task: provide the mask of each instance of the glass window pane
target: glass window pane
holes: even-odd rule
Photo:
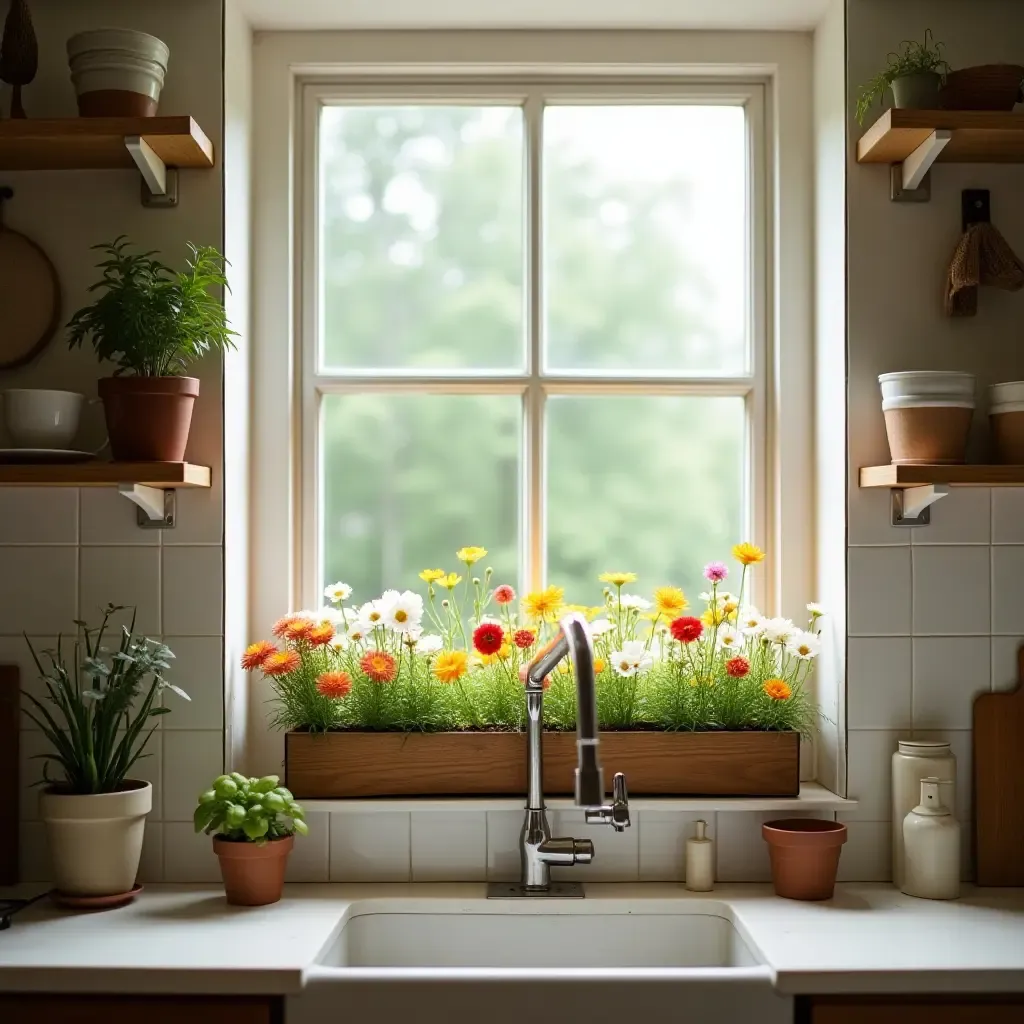
[[[424,568],[460,569],[454,554],[463,545],[482,545],[490,550],[484,564],[493,566],[497,579],[514,584],[518,577],[518,537],[522,408],[519,396],[405,395],[368,393],[357,395],[331,395],[323,397],[321,432],[323,516],[323,570],[325,581],[344,580],[354,588],[353,601],[360,603],[380,595],[387,588],[423,590],[417,574]]]
[[[320,324],[320,363],[327,369],[520,369],[524,363],[523,318],[523,126],[520,108],[443,106],[324,106],[320,116],[321,303]]]
[[[653,587],[668,584],[682,586],[693,605],[699,592],[706,588],[700,572],[709,560],[730,560],[730,547],[740,539],[743,524],[745,406],[742,397],[665,397],[550,397],[547,406],[548,581],[566,588],[567,601],[595,605],[602,586],[596,578],[603,571],[632,571],[640,578],[628,588],[649,597]]]
[[[745,113],[739,106],[553,106],[544,110],[544,180],[545,359],[547,368],[558,371],[743,373],[747,365],[747,170]]]

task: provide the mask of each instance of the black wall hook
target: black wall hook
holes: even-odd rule
[[[972,224],[987,223],[991,222],[990,205],[990,189],[964,189],[961,194],[962,230],[966,231]]]

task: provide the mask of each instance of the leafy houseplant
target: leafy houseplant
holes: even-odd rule
[[[122,609],[111,605],[106,608],[100,628],[91,629],[81,622],[69,669],[60,639],[56,649],[40,652],[48,662],[47,668],[28,642],[46,692],[40,697],[26,690],[26,714],[41,730],[53,749],[45,754],[44,781],[47,785],[40,798],[41,814],[47,828],[57,888],[66,894],[106,896],[129,893],[136,879],[146,815],[152,807],[152,784],[128,778],[129,771],[144,753],[155,727],[154,719],[171,711],[157,700],[166,689],[188,700],[187,694],[164,678],[174,654],[163,644],[134,636],[134,615],[130,627],[122,627],[117,648],[111,651],[103,643],[111,616]],[[48,765],[58,765],[63,778],[51,778]]]
[[[886,69],[880,72],[861,88],[856,111],[858,122],[862,124],[870,108],[883,98],[887,89],[892,88],[896,108],[933,109],[939,106],[939,90],[949,67],[943,56],[943,43],[934,41],[930,28],[926,29],[923,42],[906,40],[901,43],[899,50],[888,53]]]
[[[265,905],[280,900],[287,860],[292,848],[295,834],[306,835],[308,831],[302,809],[287,788],[280,786],[278,777],[248,778],[235,772],[215,778],[210,789],[201,794],[194,815],[195,831],[214,835],[214,847],[219,859],[228,902],[237,905]]]
[[[215,248],[190,244],[185,271],[176,272],[154,258],[155,252],[133,253],[125,236],[94,247],[108,256],[98,265],[104,276],[89,289],[101,293],[94,302],[75,313],[68,324],[70,348],[81,347],[88,338],[99,360],[116,364],[115,374],[99,381],[113,456],[116,460],[181,461],[184,457],[194,401],[199,391],[199,380],[182,375],[189,366],[211,351],[222,351],[235,346],[222,303],[210,293],[210,288],[227,288],[225,261]]]

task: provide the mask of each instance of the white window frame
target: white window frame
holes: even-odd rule
[[[761,81],[700,83],[681,76],[661,79],[600,76],[565,78],[520,76],[506,79],[348,80],[305,82],[301,88],[301,131],[297,153],[299,171],[296,214],[301,258],[299,262],[298,358],[301,401],[298,447],[301,469],[295,514],[300,546],[299,604],[315,607],[323,588],[323,517],[320,430],[322,398],[329,395],[384,393],[520,396],[523,404],[522,465],[520,479],[520,579],[533,590],[546,583],[545,404],[549,395],[720,396],[743,398],[746,418],[742,507],[743,537],[765,537],[768,533],[767,367],[769,359],[766,314],[767,262],[766,159],[764,139],[765,86]],[[746,134],[746,222],[747,372],[700,375],[683,371],[641,376],[615,371],[543,372],[542,367],[543,324],[542,165],[544,107],[557,104],[738,106],[744,110]],[[526,366],[521,372],[460,371],[446,374],[419,367],[414,375],[400,370],[349,368],[329,371],[320,365],[321,299],[319,290],[322,223],[319,179],[319,124],[324,105],[508,104],[522,108],[524,136],[524,278]],[[753,598],[763,602],[767,587],[755,576]]]

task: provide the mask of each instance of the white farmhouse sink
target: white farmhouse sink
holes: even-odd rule
[[[319,965],[309,972],[302,995],[288,999],[287,1024],[331,1024],[363,1019],[384,1022],[414,1019],[420,1024],[522,1024],[563,1015],[580,1022],[722,1024],[791,1024],[793,1003],[775,994],[770,972],[733,926],[729,908],[712,900],[635,901],[626,899],[523,901],[415,899],[371,899],[351,904],[337,936],[318,958]]]

